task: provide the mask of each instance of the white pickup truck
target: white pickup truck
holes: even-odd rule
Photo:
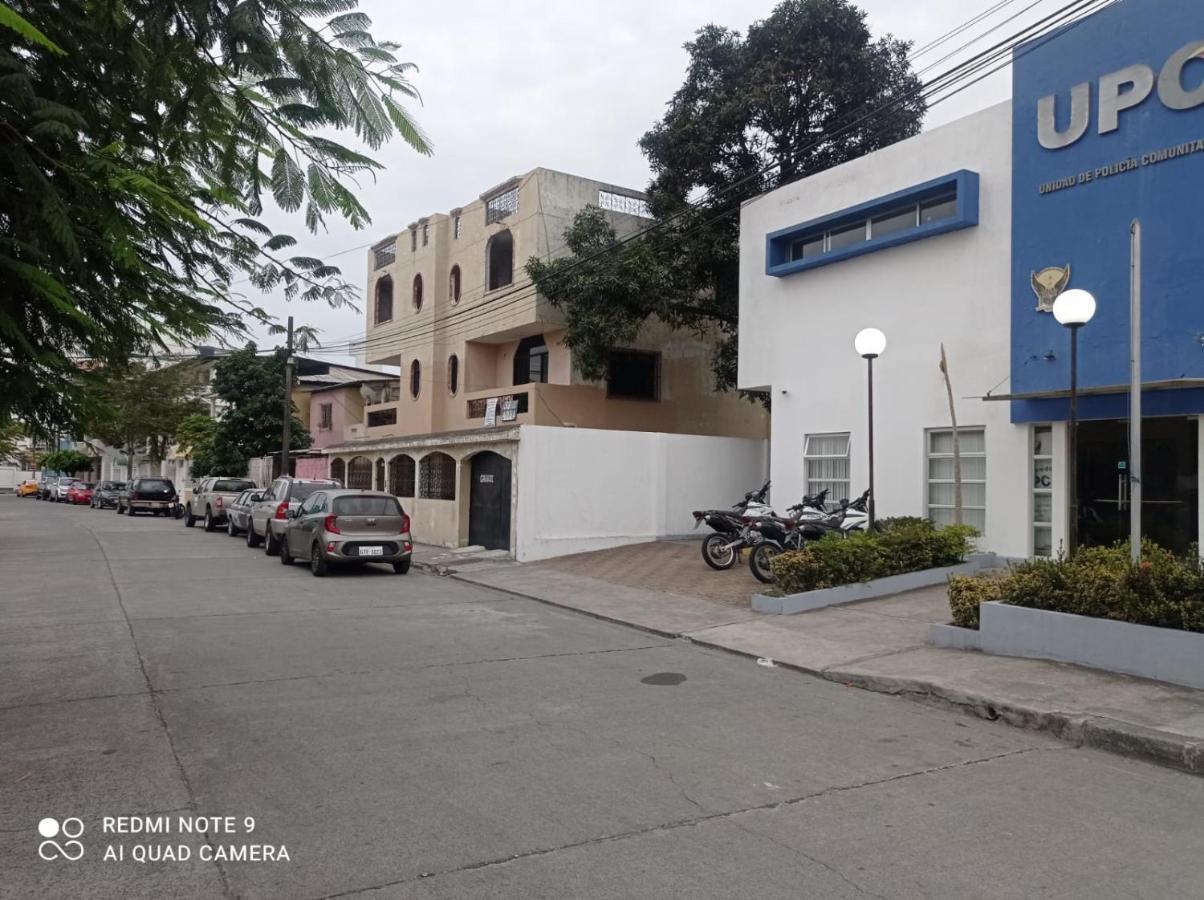
[[[198,519],[202,520],[205,532],[212,532],[226,522],[226,509],[244,490],[257,487],[251,479],[219,476],[203,478],[195,487],[192,497],[185,506],[184,519],[185,527],[193,527]]]

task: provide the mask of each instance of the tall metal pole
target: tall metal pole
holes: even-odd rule
[[[1132,561],[1136,564],[1141,560],[1142,512],[1142,393],[1141,332],[1142,282],[1142,226],[1140,220],[1135,219],[1131,226],[1130,368],[1130,403],[1128,475],[1130,486],[1130,552]]]
[[[287,353],[285,369],[283,405],[283,417],[281,463],[280,476],[289,476],[290,449],[291,437],[290,433],[292,401],[291,396],[293,381],[294,362],[293,357],[293,317],[289,315],[287,323]]]
[[[872,533],[875,526],[875,507],[876,503],[874,489],[874,425],[873,402],[873,356],[867,356],[868,388],[868,427],[869,497],[867,506],[869,529]]]
[[[1071,337],[1071,361],[1070,404],[1068,428],[1068,509],[1069,513],[1068,532],[1068,555],[1072,556],[1076,553],[1078,545],[1077,465],[1077,349],[1079,324],[1070,325]]]

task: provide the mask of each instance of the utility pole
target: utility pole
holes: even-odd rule
[[[291,417],[291,396],[293,384],[294,367],[293,350],[293,317],[289,316],[287,322],[287,354],[285,368],[284,390],[283,403],[281,467],[280,476],[289,476],[290,447],[291,437],[290,433]]]

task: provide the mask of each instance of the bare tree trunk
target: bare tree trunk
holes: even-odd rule
[[[945,349],[942,342],[941,351],[940,370],[944,378],[947,394],[952,427],[952,436],[954,471],[954,492],[955,524],[959,525],[963,524],[963,506],[962,479],[959,434],[953,393]]]

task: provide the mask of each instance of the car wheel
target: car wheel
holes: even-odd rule
[[[281,551],[281,541],[273,534],[269,521],[264,537],[264,548],[266,556],[277,556]]]
[[[294,563],[294,559],[289,551],[287,536],[279,542],[279,554],[281,563],[286,566],[290,566]]]
[[[231,537],[236,537],[238,533],[238,530],[234,524],[233,517],[228,515],[226,533]]]
[[[255,548],[259,546],[259,538],[254,529],[253,520],[249,520],[246,535],[246,543],[249,548]]]
[[[310,569],[312,574],[316,577],[322,577],[326,575],[328,571],[329,565],[323,554],[322,550],[319,544],[316,542],[312,545],[310,559]]]
[[[394,573],[403,575],[409,573],[411,566],[411,560],[406,560],[402,561],[392,563]]]
[[[196,518],[192,513],[192,511],[190,503],[185,509],[184,521],[185,527],[191,528],[195,526]]]
[[[216,530],[216,525],[213,519],[210,508],[206,508],[203,523],[203,530],[206,532],[211,533]]]

